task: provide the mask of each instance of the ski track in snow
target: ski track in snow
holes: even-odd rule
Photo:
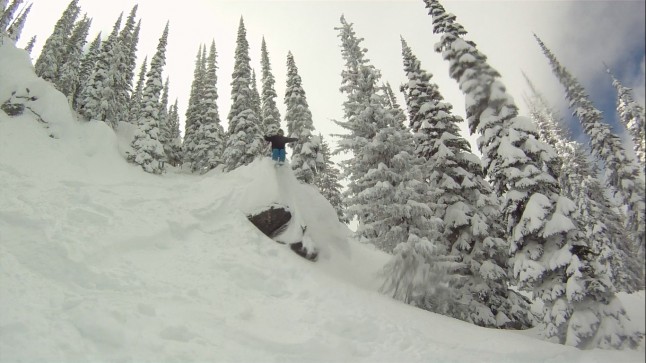
[[[7,73],[0,68],[0,96],[7,93],[3,85],[21,84],[23,77],[36,85],[31,88],[40,92],[43,109],[58,111],[48,129],[27,115],[10,119],[0,111],[0,362],[489,362],[643,362],[644,347],[637,351],[583,351],[534,339],[532,331],[519,332],[485,329],[409,306],[377,293],[381,281],[377,274],[388,256],[351,240],[347,228],[336,221],[334,210],[313,188],[298,183],[287,165],[275,170],[270,160],[263,159],[225,175],[214,171],[200,177],[172,169],[164,176],[151,176],[123,160],[122,151],[128,140],[117,139],[111,129],[102,122],[78,123],[64,113],[65,98],[26,70]],[[322,252],[316,264],[295,255],[287,246],[273,242],[248,222],[245,215],[274,203],[287,205],[294,214],[289,238],[299,238],[300,225],[307,225],[309,238]],[[644,292],[621,298],[630,303],[629,313],[643,320]],[[18,64],[24,55],[0,45],[0,58]],[[130,134],[127,125],[120,125],[119,138]]]

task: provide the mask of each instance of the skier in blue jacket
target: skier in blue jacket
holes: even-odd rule
[[[276,161],[278,165],[282,165],[285,160],[285,144],[299,140],[296,138],[285,137],[282,129],[279,129],[277,134],[269,136],[264,136],[264,140],[271,143],[272,153],[272,160]]]

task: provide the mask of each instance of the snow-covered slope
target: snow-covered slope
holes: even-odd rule
[[[124,161],[120,151],[126,143],[102,122],[79,123],[74,120],[63,96],[33,74],[25,53],[6,44],[0,47],[0,104],[16,89],[27,88],[39,98],[31,106],[48,124],[39,123],[31,112],[13,118],[0,111],[0,362],[59,362],[186,362],[207,361],[230,362],[567,362],[644,362],[643,351],[583,351],[538,340],[530,333],[485,329],[411,307],[379,294],[378,271],[388,257],[350,239],[347,228],[337,222],[333,208],[312,188],[298,183],[288,168],[275,169],[269,160],[261,160],[225,175],[214,171],[201,177],[172,171],[162,176],[151,175]],[[312,240],[322,252],[318,262],[309,262],[268,238],[247,221],[246,215],[272,203],[288,204],[295,216],[294,226],[307,225]],[[623,298],[643,330],[644,293]]]

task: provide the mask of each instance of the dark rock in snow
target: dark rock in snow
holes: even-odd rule
[[[13,116],[11,117],[22,115],[24,111],[25,107],[24,104],[20,103],[12,103],[8,101],[0,105],[0,109],[5,112],[8,116]]]
[[[302,242],[296,242],[298,243],[294,243],[290,244],[290,248],[297,254],[306,259],[312,261],[316,261],[318,257],[318,251],[314,250],[310,251],[304,246]]]
[[[286,229],[291,218],[291,214],[286,207],[276,206],[272,206],[267,209],[255,215],[248,216],[248,218],[258,229],[278,243],[283,244],[287,244],[276,237],[279,235]],[[289,243],[290,249],[300,256],[311,261],[316,261],[318,256],[318,251],[311,248],[306,248],[302,242],[297,242],[295,243]],[[306,231],[306,227],[302,227],[303,235]]]
[[[254,215],[248,216],[248,219],[260,230],[266,235],[271,238],[275,237],[283,231],[286,227],[291,218],[291,214],[285,207],[277,207],[271,206],[270,208]]]

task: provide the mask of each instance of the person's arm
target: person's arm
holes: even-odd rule
[[[290,143],[293,142],[298,141],[298,138],[286,138],[286,143]]]
[[[269,136],[265,135],[264,138],[265,141],[270,142],[271,140],[271,136]]]

